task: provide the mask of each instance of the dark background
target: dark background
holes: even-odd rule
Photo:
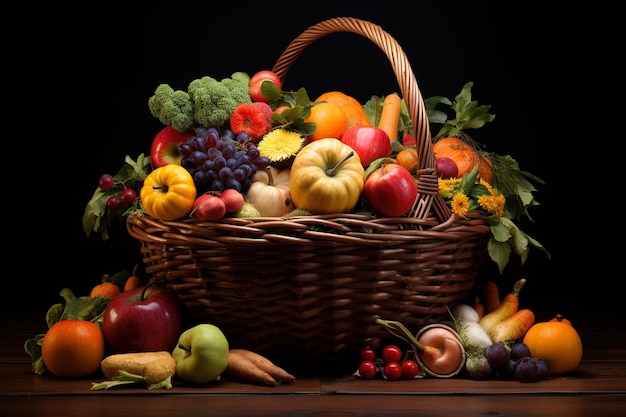
[[[61,300],[57,293],[66,286],[77,295],[86,295],[105,273],[112,274],[140,263],[139,244],[127,235],[123,225],[113,225],[110,240],[103,242],[97,235],[87,238],[80,225],[83,211],[102,173],[117,173],[126,155],[148,154],[152,139],[162,126],[148,111],[147,101],[159,83],[183,90],[191,80],[207,74],[219,79],[239,70],[251,73],[271,67],[289,42],[306,28],[327,18],[347,16],[373,21],[391,34],[405,50],[424,97],[442,95],[453,99],[467,81],[474,81],[473,98],[481,104],[490,104],[496,120],[470,134],[494,152],[513,155],[522,168],[545,180],[535,195],[541,205],[530,210],[534,222],[519,222],[521,228],[548,248],[553,260],[533,248],[525,265],[514,255],[502,278],[496,276],[505,292],[516,279],[524,277],[529,281],[522,294],[522,305],[565,315],[581,314],[587,309],[606,306],[617,293],[599,282],[609,265],[593,240],[581,237],[593,222],[581,207],[584,198],[593,198],[593,191],[583,191],[573,158],[591,159],[573,146],[579,130],[575,122],[581,117],[580,104],[572,105],[572,78],[580,59],[576,38],[569,22],[527,2],[450,1],[420,1],[408,9],[405,1],[364,1],[288,3],[222,3],[219,8],[208,2],[175,1],[168,4],[153,1],[150,7],[131,6],[122,2],[91,3],[88,10],[48,5],[21,14],[31,32],[30,41],[9,47],[16,56],[12,70],[16,103],[28,110],[20,113],[21,123],[12,123],[24,140],[12,154],[18,157],[18,165],[28,171],[28,185],[12,181],[7,191],[29,196],[21,203],[7,261],[22,266],[8,280],[11,296],[24,308],[44,309]],[[312,98],[327,90],[341,90],[364,102],[372,95],[384,95],[399,88],[385,55],[372,42],[353,34],[333,34],[312,44],[290,69],[284,89],[306,88]],[[582,275],[581,271],[592,268],[593,274]],[[34,142],[44,145],[35,152]]]

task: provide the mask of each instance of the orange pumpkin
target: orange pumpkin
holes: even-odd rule
[[[523,341],[529,348],[532,356],[536,358],[542,358],[546,360],[551,374],[555,375],[567,373],[577,368],[582,358],[583,349],[581,340],[579,335],[569,321],[558,314],[556,317],[548,321],[534,324],[527,332],[524,337]]]
[[[435,158],[442,157],[447,157],[453,160],[457,165],[459,177],[472,171],[474,167],[479,166],[479,177],[483,179],[490,184],[492,184],[493,176],[493,171],[490,160],[482,155],[468,143],[457,137],[446,137],[437,140],[433,145],[433,150]]]

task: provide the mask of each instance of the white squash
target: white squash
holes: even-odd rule
[[[247,200],[257,208],[262,217],[281,217],[291,212],[296,208],[291,198],[290,187],[290,168],[280,169],[270,166],[268,169],[256,172],[253,177],[252,182],[246,194]]]

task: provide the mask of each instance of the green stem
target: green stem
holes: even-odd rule
[[[395,336],[400,338],[404,340],[408,343],[414,346],[418,351],[422,352],[425,350],[425,346],[418,342],[418,341],[408,329],[401,323],[397,321],[393,321],[380,319],[376,319],[376,323],[384,326],[386,330]]]
[[[354,156],[354,151],[349,151],[351,152],[347,155],[333,167],[326,170],[326,174],[329,176],[335,176],[336,173],[345,162],[349,159]]]

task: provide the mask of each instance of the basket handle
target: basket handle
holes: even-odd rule
[[[418,197],[410,215],[417,218],[423,219],[427,217],[433,212],[441,223],[451,217],[451,213],[438,191],[438,181],[435,168],[430,127],[422,96],[410,64],[403,50],[394,38],[379,26],[368,21],[347,17],[339,17],[326,20],[309,27],[291,42],[283,52],[272,69],[284,82],[287,73],[295,61],[307,47],[317,40],[329,34],[343,32],[353,33],[363,36],[374,43],[385,53],[391,64],[413,124],[416,142],[416,148],[418,156]]]

